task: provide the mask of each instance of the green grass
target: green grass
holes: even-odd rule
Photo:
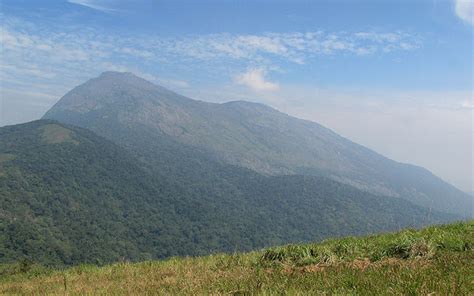
[[[167,260],[136,263],[119,263],[102,267],[83,265],[61,270],[53,270],[26,262],[10,265],[0,266],[0,294],[36,295],[41,294],[71,295],[82,294],[181,294],[194,295],[198,294],[269,295],[280,294],[303,295],[457,295],[474,295],[474,221],[462,223],[431,227],[420,230],[409,229],[400,232],[357,238],[352,237],[324,241],[319,244],[290,245],[242,254],[222,254],[193,258],[172,258]]]

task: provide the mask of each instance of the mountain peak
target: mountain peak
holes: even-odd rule
[[[128,92],[134,90],[140,92],[154,92],[161,95],[166,96],[176,96],[176,93],[160,85],[153,83],[146,79],[136,75],[131,72],[106,71],[101,73],[98,77],[91,79],[81,86],[94,87],[98,87],[102,89],[111,89],[117,91],[124,92]]]
[[[127,72],[111,71],[105,71],[101,73],[97,78],[102,79],[106,78],[109,79],[132,78],[138,78],[142,80],[145,80],[137,76],[131,72]]]
[[[131,106],[137,102],[170,100],[177,99],[178,96],[173,92],[163,87],[154,84],[130,72],[107,71],[102,73],[97,77],[93,78],[78,86],[63,96],[55,105],[52,109],[45,114],[44,118],[52,118],[54,113],[64,111],[78,112],[82,114],[117,104],[121,106]]]
[[[115,71],[108,70],[110,71],[105,71],[100,74],[100,76],[104,76],[117,75],[117,76],[124,75],[132,75],[136,76],[131,72],[127,72]]]
[[[106,71],[105,71],[101,73],[98,77],[91,79],[84,84],[87,84],[93,82],[105,83],[110,82],[114,83],[114,82],[118,83],[122,86],[133,86],[141,88],[151,88],[149,87],[164,89],[163,87],[154,84],[147,80],[136,75],[131,72]],[[103,84],[102,87],[107,86]]]

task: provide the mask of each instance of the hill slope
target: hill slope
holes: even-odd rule
[[[326,178],[307,176],[284,176],[266,177],[246,169],[213,162],[197,151],[160,140],[161,161],[152,163],[150,167],[145,166],[126,150],[88,130],[45,120],[0,128],[0,262],[12,262],[27,259],[48,264],[106,263],[124,259],[134,261],[181,255],[200,255],[218,251],[248,250],[290,242],[318,240],[331,236],[367,233],[451,220],[456,217],[428,210],[402,200],[372,195]],[[136,154],[148,155],[146,149]],[[180,153],[188,158],[179,158]]]
[[[129,73],[105,72],[100,77],[92,79],[70,91],[43,117],[88,128],[134,152],[145,149],[152,151],[164,141],[179,150],[182,144],[198,149],[222,162],[247,168],[268,175],[302,174],[307,175],[326,176],[376,194],[403,198],[422,206],[470,217],[473,213],[471,197],[443,181],[422,168],[395,162],[350,141],[316,123],[292,117],[264,105],[240,101],[221,104],[215,104],[192,100],[150,83]],[[162,162],[160,152],[143,155],[146,163]],[[187,157],[185,153],[179,157]]]
[[[197,258],[175,258],[165,261],[136,263],[121,263],[105,267],[81,266],[61,271],[48,270],[39,266],[24,264],[0,266],[0,294],[39,294],[58,295],[111,294],[117,295],[144,294],[189,295],[212,294],[254,294],[270,295],[283,293],[305,295],[335,294],[340,295],[470,295],[474,289],[472,278],[472,266],[474,262],[474,222],[432,227],[420,231],[406,230],[400,232],[360,238],[353,237],[326,241],[320,244],[292,245],[274,248],[246,254],[224,255],[220,254]]]

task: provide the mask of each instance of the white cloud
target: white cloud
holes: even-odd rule
[[[279,89],[279,85],[275,83],[271,82],[265,80],[266,70],[259,68],[253,68],[255,69],[250,69],[246,72],[238,75],[233,79],[237,84],[246,86],[256,91],[274,91]]]
[[[104,1],[90,0],[68,0],[69,3],[75,4],[83,6],[96,10],[109,13],[113,12],[117,12],[120,11],[107,6],[102,2]]]
[[[319,31],[302,33],[298,32],[288,33],[267,33],[258,35],[246,34],[213,34],[166,38],[151,35],[143,36],[108,35],[99,29],[78,27],[74,28],[52,27],[45,29],[18,19],[12,20],[6,18],[5,25],[0,28],[3,62],[20,68],[24,65],[44,65],[53,72],[62,72],[64,65],[70,70],[86,73],[88,68],[97,70],[97,65],[106,62],[114,65],[117,60],[128,61],[130,65],[148,63],[181,64],[191,67],[203,61],[208,67],[221,64],[231,65],[235,61],[236,70],[249,67],[270,69],[281,62],[302,64],[316,56],[340,54],[369,55],[378,53],[383,54],[394,51],[414,50],[420,46],[421,42],[419,37],[401,32],[329,32]],[[107,2],[72,0],[81,4],[94,5]]]
[[[30,98],[32,106],[43,103],[41,97],[32,93],[55,93],[59,96],[65,91],[106,70],[112,70],[133,72],[153,82],[180,92],[189,88],[189,83],[197,84],[192,79],[203,81],[207,78],[192,78],[199,76],[215,76],[211,79],[232,81],[234,89],[236,83],[245,87],[240,87],[239,91],[245,90],[269,94],[279,89],[281,85],[267,78],[267,71],[278,71],[284,63],[302,64],[316,57],[339,54],[359,56],[360,55],[385,54],[390,51],[402,51],[416,49],[421,43],[419,37],[401,32],[327,32],[323,31],[282,33],[277,32],[261,34],[216,34],[183,36],[166,38],[155,35],[127,35],[118,33],[111,35],[96,27],[50,25],[44,26],[9,16],[3,18],[3,24],[0,28],[1,57],[0,62],[0,79],[3,91],[15,90],[24,92],[25,98]],[[77,4],[109,9],[114,0],[89,1],[73,0]],[[29,85],[31,89],[21,89],[17,87],[20,81],[24,85]],[[180,79],[189,76],[190,82]],[[9,92],[8,96],[13,96],[13,92]],[[16,99],[21,96],[16,92]],[[14,100],[10,99],[8,105]],[[172,76],[178,74],[183,76]]]
[[[206,60],[222,58],[241,59],[259,62],[275,57],[282,58],[294,63],[302,64],[307,59],[319,55],[331,55],[339,53],[361,55],[399,51],[414,50],[421,46],[420,37],[401,32],[357,32],[353,33],[341,32],[329,32],[317,31],[304,33],[299,32],[289,33],[268,33],[260,35],[243,35],[217,34],[198,36],[190,36],[178,39],[156,40],[154,47],[184,56]]]
[[[466,101],[461,102],[460,107],[466,109],[470,109],[474,110],[474,101],[470,100],[472,101],[464,100]]]
[[[149,52],[151,51],[142,50],[130,47],[125,47],[118,50],[118,52],[120,52],[124,54],[148,59],[149,58],[153,57],[153,53]]]
[[[465,22],[470,23],[468,24],[474,25],[474,1],[472,0],[455,0],[455,12],[458,17]]]
[[[49,79],[55,78],[57,76],[53,73],[51,73],[43,70],[38,67],[39,66],[33,65],[24,65],[26,66],[20,68],[15,66],[16,65],[9,65],[0,63],[0,76],[3,80],[4,79],[6,75],[4,75],[5,73],[14,74],[16,74],[12,76],[26,76],[41,77]]]

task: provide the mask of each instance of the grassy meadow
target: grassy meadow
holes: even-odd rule
[[[212,295],[279,295],[283,294],[298,295],[474,295],[474,221],[461,223],[430,227],[420,230],[408,229],[395,233],[327,240],[316,244],[287,245],[248,253],[221,254],[192,258],[173,258],[165,260],[134,263],[123,262],[105,266],[81,265],[63,269],[53,269],[25,262],[0,266],[0,295],[76,295],[99,294],[128,295],[132,294],[149,295],[155,294]]]

